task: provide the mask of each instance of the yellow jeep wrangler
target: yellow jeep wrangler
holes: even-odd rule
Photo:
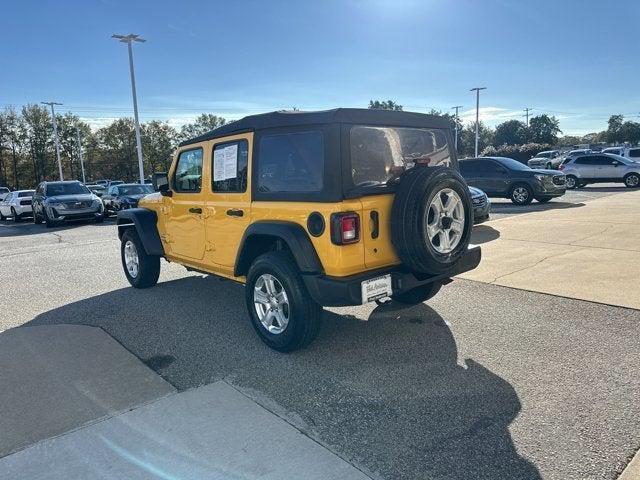
[[[318,333],[323,306],[342,306],[391,301],[412,305],[430,298],[455,275],[478,266],[481,249],[469,245],[474,214],[467,186],[459,173],[448,120],[418,113],[361,109],[339,109],[317,112],[277,112],[249,116],[180,144],[168,174],[155,174],[156,193],[144,197],[136,208],[117,213],[123,270],[132,287],[147,288],[158,282],[161,258],[184,265],[189,270],[221,276],[246,285],[246,303],[254,329],[267,345],[279,351],[291,351],[308,345]]]

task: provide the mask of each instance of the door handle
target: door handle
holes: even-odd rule
[[[196,207],[191,207],[193,208],[189,208],[189,212],[192,213],[197,214],[201,214],[202,212],[202,208]]]
[[[231,216],[242,217],[244,214],[243,210],[239,209],[230,209],[225,213],[229,216]]]

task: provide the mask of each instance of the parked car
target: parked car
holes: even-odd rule
[[[34,223],[39,224],[45,221],[47,228],[68,220],[93,220],[97,223],[102,222],[104,218],[104,211],[102,201],[85,186],[77,181],[57,181],[55,182],[43,182],[38,185],[33,197],[33,209]]]
[[[152,185],[133,183],[135,184],[121,184],[110,187],[106,194],[101,197],[105,208],[105,215],[112,213],[116,213],[121,210],[137,207],[140,199],[145,196],[154,192]]]
[[[104,185],[106,190],[108,191],[110,187],[117,185],[124,184],[125,182],[121,180],[110,180]]]
[[[32,198],[35,190],[18,190],[8,193],[0,203],[0,220],[4,220],[9,217],[12,217],[13,221],[16,222],[20,221],[23,217],[32,215]]]
[[[0,187],[0,200],[4,200],[5,196],[9,193],[10,193],[10,189],[7,187]]]
[[[169,174],[155,177],[159,192],[143,197],[136,208],[117,212],[123,271],[133,288],[148,288],[158,281],[161,257],[196,270],[228,278],[245,285],[246,306],[254,329],[267,346],[280,351],[291,351],[308,345],[317,334],[323,306],[356,305],[389,298],[404,304],[418,304],[434,296],[455,274],[475,268],[480,260],[480,248],[468,246],[474,216],[469,191],[459,172],[448,119],[410,112],[360,109],[338,109],[318,112],[275,112],[246,117],[179,144]]]
[[[636,162],[640,161],[640,148],[636,147],[628,147],[621,146],[617,147],[610,147],[603,149],[601,153],[605,153],[617,155],[624,157]]]
[[[479,224],[489,219],[491,205],[488,197],[485,192],[477,188],[469,186],[469,191],[471,196],[474,213],[474,224]]]
[[[460,161],[460,170],[469,185],[479,188],[490,197],[509,198],[515,205],[527,205],[535,198],[539,203],[544,203],[554,198],[565,194],[565,175],[559,171],[533,169],[513,159],[502,157],[479,157]]]
[[[109,180],[105,179],[101,179],[94,182],[97,185],[101,185],[105,187],[106,189],[106,187],[109,182]]]
[[[584,186],[591,183],[614,182],[621,182],[630,188],[637,188],[640,184],[640,163],[631,160],[618,155],[597,153],[579,156],[570,160],[561,167],[566,176],[566,182],[567,188],[571,189]]]
[[[86,184],[85,186],[93,193],[98,197],[102,197],[106,191],[106,189],[104,185],[98,184]]]
[[[549,170],[554,168],[558,168],[562,160],[561,159],[560,152],[557,150],[551,150],[549,151],[544,151],[540,152],[529,160],[527,163],[528,166],[532,168],[541,168]]]

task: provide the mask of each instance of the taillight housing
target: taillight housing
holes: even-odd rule
[[[331,230],[331,239],[333,244],[340,245],[344,245],[356,243],[360,240],[360,218],[358,214],[354,212],[333,213],[330,218]]]
[[[565,167],[564,164],[560,164],[558,167],[559,170],[564,170]]]

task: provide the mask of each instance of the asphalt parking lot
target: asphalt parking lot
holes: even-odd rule
[[[0,297],[0,330],[26,325],[81,324],[99,326],[180,391],[223,379],[375,478],[396,479],[432,478],[587,479],[616,478],[640,445],[640,379],[637,374],[637,360],[640,349],[640,311],[457,279],[428,304],[404,310],[371,305],[327,310],[319,338],[306,350],[285,356],[270,350],[259,341],[248,322],[241,285],[186,272],[182,267],[164,262],[159,286],[146,290],[130,289],[121,271],[116,229],[111,220],[102,225],[72,225],[48,230],[28,223],[0,223],[0,271],[15,287]],[[561,203],[582,202],[625,190],[618,187],[592,187],[566,194]],[[528,211],[496,200],[495,217]],[[558,199],[536,208],[562,208]]]

